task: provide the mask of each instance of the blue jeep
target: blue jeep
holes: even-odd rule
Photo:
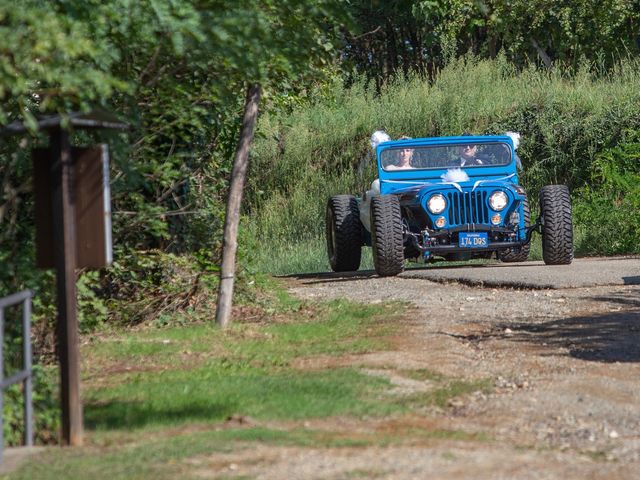
[[[385,141],[375,147],[379,178],[373,182],[371,189],[358,198],[348,195],[335,196],[329,199],[326,211],[327,250],[331,267],[335,272],[354,271],[360,267],[362,245],[372,246],[375,271],[382,276],[397,275],[403,271],[406,259],[428,261],[437,257],[447,260],[458,260],[476,257],[491,258],[495,253],[502,262],[522,262],[528,258],[531,236],[535,230],[542,234],[543,257],[546,265],[570,264],[573,258],[572,217],[569,192],[565,185],[547,185],[540,192],[540,218],[532,225],[526,192],[519,183],[517,166],[520,162],[510,135],[487,135],[412,139]]]

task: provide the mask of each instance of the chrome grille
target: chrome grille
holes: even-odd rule
[[[487,191],[465,192],[456,192],[447,193],[449,205],[449,225],[454,226],[473,223],[480,224],[489,224],[489,213],[487,203]]]

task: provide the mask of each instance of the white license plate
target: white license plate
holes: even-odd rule
[[[485,232],[460,232],[459,237],[459,247],[468,248],[482,248],[488,246],[488,234]]]

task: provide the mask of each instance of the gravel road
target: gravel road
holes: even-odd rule
[[[447,409],[427,410],[416,422],[429,421],[441,428],[482,434],[485,442],[430,441],[425,445],[338,449],[317,449],[273,448],[252,452],[257,466],[236,473],[261,478],[507,479],[640,479],[640,260],[636,258],[579,260],[566,267],[545,267],[536,262],[468,268],[412,269],[395,278],[379,278],[370,272],[346,276],[327,274],[299,276],[291,281],[291,291],[304,298],[348,298],[365,304],[397,299],[412,304],[397,350],[359,357],[357,362],[375,372],[377,367],[429,368],[439,374],[467,380],[491,379],[492,393],[476,393],[454,400]],[[371,423],[351,426],[352,430],[372,428]]]

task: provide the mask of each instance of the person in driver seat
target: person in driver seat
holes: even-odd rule
[[[483,160],[477,156],[478,146],[475,144],[468,144],[460,147],[459,154],[460,167],[482,165],[484,164]]]

